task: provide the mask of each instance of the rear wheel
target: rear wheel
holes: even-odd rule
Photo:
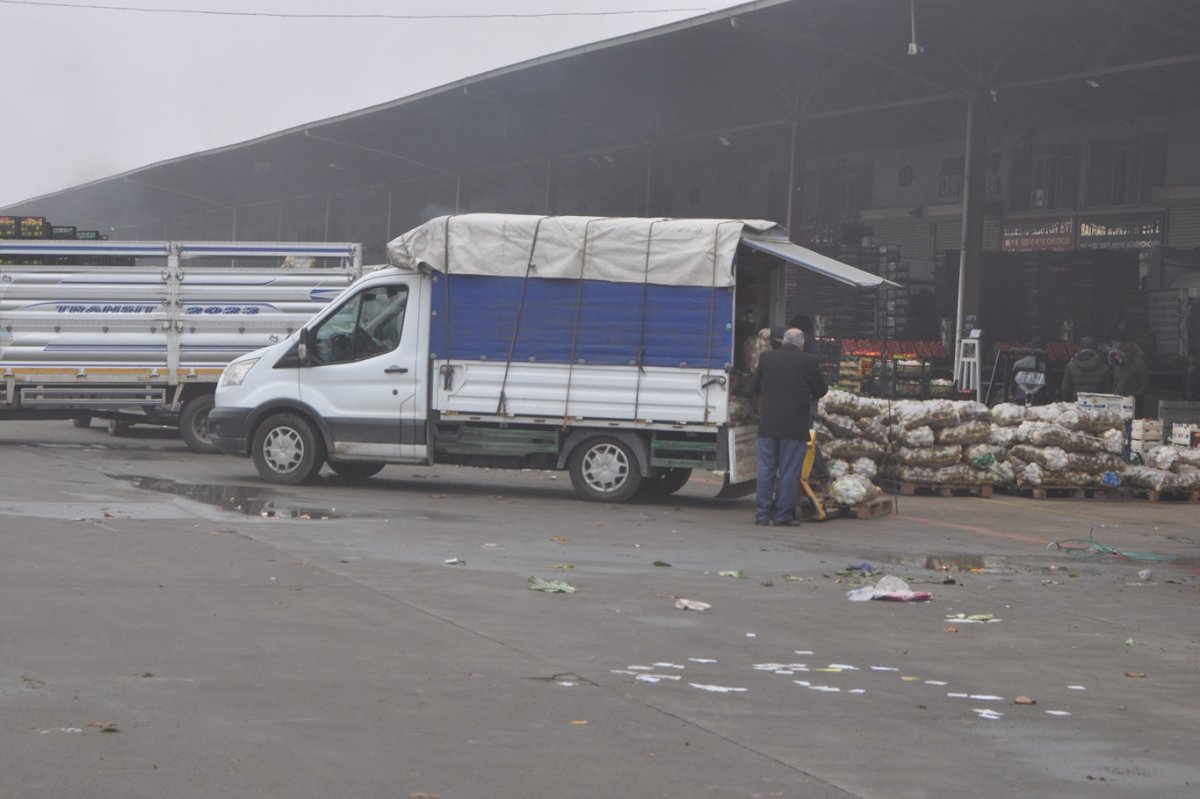
[[[199,453],[215,453],[220,450],[211,442],[207,427],[208,416],[215,404],[215,397],[209,393],[191,398],[183,407],[179,422],[179,429],[181,436],[190,449]]]
[[[113,419],[106,420],[106,429],[109,435],[117,437],[128,435],[131,427],[130,423]]]
[[[643,478],[642,490],[648,497],[663,497],[671,495],[684,487],[692,475],[692,468],[672,468],[663,470],[659,473],[648,478]]]
[[[81,429],[90,427],[92,418],[89,414],[81,414],[73,418],[72,423],[75,428],[79,428]]]
[[[366,480],[373,476],[383,469],[386,464],[375,462],[339,462],[329,461],[329,466],[343,481],[352,483]]]
[[[309,482],[317,476],[324,462],[325,455],[324,444],[319,435],[310,422],[298,415],[290,413],[278,413],[269,417],[256,428],[252,444],[252,458],[259,474],[263,479],[276,484],[296,485]]]
[[[585,499],[606,502],[626,502],[636,494],[642,482],[640,469],[636,456],[630,447],[620,440],[609,437],[598,437],[584,441],[572,453],[568,464],[569,472],[575,490]]]

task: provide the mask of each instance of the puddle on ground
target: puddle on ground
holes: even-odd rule
[[[261,487],[228,485],[189,484],[162,478],[132,475],[106,475],[111,478],[130,482],[139,489],[180,496],[248,516],[270,519],[275,518],[310,520],[323,520],[355,517],[366,518],[371,515],[345,512],[332,507],[294,506],[274,496],[270,490]]]

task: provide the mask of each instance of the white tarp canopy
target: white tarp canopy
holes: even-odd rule
[[[685,286],[727,287],[735,285],[734,257],[740,241],[850,285],[874,287],[886,280],[789,243],[781,227],[767,220],[630,218],[493,214],[466,214],[438,217],[392,240],[387,247],[389,265],[415,270],[422,263],[443,274],[455,274],[583,279]],[[788,247],[809,255],[800,259]]]
[[[875,275],[791,242],[784,236],[760,235],[748,234],[743,237],[743,241],[752,248],[777,257],[843,283],[860,288],[876,288],[884,284],[895,287],[901,285]]]

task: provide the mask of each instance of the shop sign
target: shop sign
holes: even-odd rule
[[[1008,252],[1047,251],[1067,251],[1075,249],[1076,217],[1072,215],[1006,220],[1002,230],[1002,250]]]
[[[939,174],[937,194],[939,199],[958,199],[962,197],[965,173],[963,156],[943,159]],[[1001,174],[1001,153],[989,153],[986,158],[984,186],[984,195],[987,200],[1000,199],[1002,192]]]
[[[1119,214],[1089,217],[1080,220],[1078,239],[1079,249],[1110,249],[1121,250],[1155,248],[1163,245],[1165,238],[1165,216],[1163,212],[1144,212],[1140,213]]]

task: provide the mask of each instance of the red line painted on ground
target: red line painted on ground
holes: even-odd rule
[[[1033,537],[1010,532],[981,527],[939,521],[927,518],[904,515],[895,515],[895,519],[918,522],[935,526],[967,531],[989,536],[1030,543],[1035,543],[1043,546],[1047,543],[1046,539]]]

